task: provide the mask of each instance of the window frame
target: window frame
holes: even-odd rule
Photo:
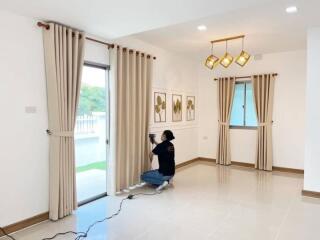
[[[84,65],[83,63],[84,66],[96,68],[101,69],[108,71],[110,70],[110,65],[103,64],[95,62],[89,61],[84,61]]]
[[[235,125],[229,125],[229,129],[242,129],[251,130],[255,130],[259,127],[257,126],[246,126],[246,106],[247,98],[246,100],[247,93],[246,88],[247,90],[247,84],[249,83],[253,84],[252,83],[251,79],[247,79],[249,80],[236,81],[235,85],[240,84],[244,84],[244,103],[243,107],[244,109],[243,122],[243,126]],[[233,98],[232,100],[232,106],[233,104]]]

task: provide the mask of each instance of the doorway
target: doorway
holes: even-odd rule
[[[85,62],[83,69],[80,94],[75,129],[75,146],[76,168],[77,196],[78,204],[81,205],[107,195],[107,158],[109,131],[109,81],[108,76],[109,66],[89,62]]]

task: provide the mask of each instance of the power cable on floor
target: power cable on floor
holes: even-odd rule
[[[151,196],[160,194],[163,191],[155,191],[157,192],[147,193],[142,193],[130,194],[125,198],[122,199],[119,205],[119,207],[117,211],[111,215],[100,220],[95,221],[95,222],[88,226],[87,230],[84,232],[68,231],[64,232],[60,232],[51,237],[40,239],[43,240],[51,240],[56,238],[59,236],[71,234],[76,236],[74,240],[79,240],[87,238],[89,233],[94,226],[100,223],[107,221],[120,214],[124,201],[134,199],[134,197],[143,195],[146,196]],[[0,227],[0,231],[3,235],[12,240],[18,240],[11,235],[7,233],[4,229]]]

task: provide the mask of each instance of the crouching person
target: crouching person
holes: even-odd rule
[[[156,146],[149,155],[151,163],[154,155],[158,155],[159,169],[155,170],[147,171],[141,175],[141,180],[147,183],[158,186],[156,191],[160,191],[165,188],[173,177],[175,173],[175,152],[174,145],[170,142],[175,138],[170,130],[165,130],[161,137],[161,143],[157,143],[154,139],[151,139]]]

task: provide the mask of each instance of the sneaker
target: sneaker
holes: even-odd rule
[[[143,182],[137,185],[140,187],[143,187],[148,184],[145,182]]]
[[[163,184],[158,187],[157,187],[156,191],[159,192],[163,190],[169,183],[168,181],[164,181]]]

